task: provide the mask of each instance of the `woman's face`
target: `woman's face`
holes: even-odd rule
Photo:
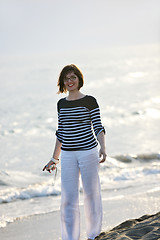
[[[79,79],[77,75],[76,76],[74,72],[70,72],[67,74],[66,75],[64,79],[64,84],[68,92],[69,91],[75,91],[77,90],[78,92],[79,83]]]

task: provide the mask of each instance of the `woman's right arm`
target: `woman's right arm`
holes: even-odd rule
[[[59,157],[61,150],[62,143],[57,139],[56,140],[55,146],[53,154],[53,158],[51,158],[51,160],[47,163],[48,164],[44,166],[43,171],[46,170],[50,172],[52,171],[50,170],[54,170],[56,165],[59,161]]]
[[[53,154],[53,158],[58,160],[59,158],[59,157],[61,150],[62,143],[57,139],[56,140],[55,146]]]
[[[62,141],[62,128],[63,130],[62,124],[60,120],[59,113],[58,114],[58,130],[56,132],[56,137],[57,135],[55,146],[53,153],[53,155],[51,159],[48,163],[43,169],[43,171],[46,170],[48,171],[50,165],[52,165],[52,163],[57,161],[58,159],[59,161],[59,156],[61,151]],[[57,106],[57,110],[59,109],[58,104],[60,103],[58,102]],[[54,168],[53,169],[54,171]]]

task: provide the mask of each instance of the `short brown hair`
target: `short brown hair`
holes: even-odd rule
[[[69,72],[74,72],[74,74],[78,77],[79,81],[78,91],[83,85],[84,83],[83,75],[79,68],[75,65],[74,64],[70,64],[70,65],[65,66],[62,70],[59,76],[58,82],[57,85],[59,88],[58,94],[59,93],[64,93],[62,92],[66,93],[67,92],[66,88],[64,84],[64,79]]]

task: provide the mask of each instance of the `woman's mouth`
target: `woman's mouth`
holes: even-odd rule
[[[71,87],[74,85],[72,84],[67,85],[70,87]]]

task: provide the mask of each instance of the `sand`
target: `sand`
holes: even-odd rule
[[[155,240],[160,239],[160,211],[159,213],[152,215],[145,215],[141,217],[142,218],[128,220],[119,225],[111,230],[110,231],[101,233],[97,238],[96,236],[96,240],[121,240],[141,239],[144,240]]]

